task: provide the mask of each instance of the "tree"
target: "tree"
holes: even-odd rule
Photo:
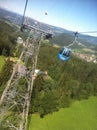
[[[53,112],[54,111],[58,110],[58,106],[57,108],[58,104],[57,99],[55,95],[54,94],[54,93],[49,92],[47,93],[46,93],[42,99],[41,106],[42,107],[42,111],[40,112],[43,112],[39,114],[42,115],[42,116]]]
[[[7,56],[7,50],[4,48],[2,51],[2,55],[5,56]]]

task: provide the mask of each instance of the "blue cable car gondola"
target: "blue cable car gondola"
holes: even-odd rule
[[[58,58],[64,61],[68,61],[71,55],[71,49],[70,49],[66,47],[65,47],[63,48],[62,49],[59,53],[58,56]]]
[[[73,42],[66,47],[62,48],[58,55],[58,57],[60,60],[67,61],[70,59],[71,53],[71,49],[67,48],[75,44],[76,42],[76,40],[78,36],[77,37],[78,32],[75,32],[75,36]]]

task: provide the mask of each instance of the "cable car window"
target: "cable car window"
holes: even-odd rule
[[[70,50],[66,50],[68,51],[64,51],[63,54],[65,56],[69,57],[71,52]]]
[[[59,53],[62,54],[62,51],[63,53],[64,48],[62,48]]]

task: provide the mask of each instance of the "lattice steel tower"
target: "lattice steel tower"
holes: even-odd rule
[[[23,29],[28,29],[29,31],[29,35],[26,41],[24,42],[23,43],[23,49],[17,62],[14,66],[12,74],[4,90],[0,99],[0,130],[27,130],[28,116],[30,103],[32,91],[33,89],[33,84],[35,72],[35,70],[37,62],[37,57],[38,55],[41,42],[41,40],[45,35],[45,38],[49,38],[53,35],[41,29],[34,26],[24,25],[23,24],[21,29],[23,32]],[[30,64],[29,66],[29,62],[30,60]]]

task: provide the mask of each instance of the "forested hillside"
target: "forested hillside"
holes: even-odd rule
[[[16,45],[16,41],[18,36],[21,36],[21,34],[18,28],[18,31],[16,27],[17,26],[14,26],[11,22],[2,20],[0,18],[0,55],[9,56],[13,56],[13,53],[15,49]]]
[[[16,37],[14,36],[12,32],[15,32],[13,28],[12,26],[11,28],[11,26],[7,24],[3,21],[0,20],[0,55],[9,56],[11,56],[16,45],[16,41],[15,43],[16,39]]]
[[[59,50],[51,46],[41,46],[40,52],[39,55],[37,68],[41,70],[41,71],[45,71],[45,69],[48,73],[48,75],[39,75],[36,79],[34,85],[34,89],[32,95],[32,99],[31,103],[32,103],[30,111],[33,112],[39,112],[42,118],[45,114],[51,113],[54,111],[60,110],[59,109],[59,108],[71,106],[69,105],[75,100],[87,99],[90,95],[97,95],[97,78],[96,80],[97,74],[97,68],[96,64],[90,63],[88,63],[85,61],[77,58],[72,55],[71,59],[67,62],[63,62],[58,59],[57,56]]]

